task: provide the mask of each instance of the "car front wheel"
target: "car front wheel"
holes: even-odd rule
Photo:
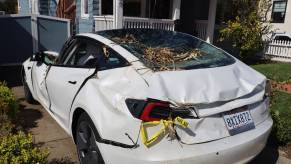
[[[92,121],[89,116],[85,113],[84,113],[79,117],[75,136],[75,137],[78,155],[81,164],[104,164],[101,154],[96,143],[96,137],[98,133]]]

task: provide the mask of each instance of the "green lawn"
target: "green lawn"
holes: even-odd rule
[[[291,63],[273,63],[271,64],[264,64],[254,65],[250,66],[252,67],[263,74],[269,79],[271,79],[279,82],[288,81],[286,80],[291,79]]]
[[[283,117],[291,118],[291,94],[284,92],[279,91],[275,91],[273,96],[272,97],[272,102],[276,102],[271,105],[271,110],[277,110],[280,112],[280,116],[282,114]],[[291,120],[290,121],[291,123]]]
[[[273,131],[272,133],[277,139],[281,144],[286,144],[291,143],[291,94],[286,92],[278,91],[273,91],[273,93],[271,97],[271,104],[272,104],[270,108],[271,109],[272,117],[274,121]],[[291,78],[291,63],[272,63],[270,64],[264,64],[254,65],[250,66],[252,67],[263,74],[269,79],[279,82],[289,82]]]
[[[279,142],[280,143],[284,145],[285,144],[291,143],[291,94],[284,92],[278,91],[274,91],[272,96],[271,97],[271,109],[272,117],[274,122],[273,131],[273,135],[276,136],[276,137]]]

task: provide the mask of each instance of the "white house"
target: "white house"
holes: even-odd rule
[[[75,9],[74,12],[75,17],[73,21],[76,27],[76,32],[92,32],[96,31],[120,28],[151,28],[158,29],[175,30],[192,34],[204,39],[209,42],[212,42],[213,38],[215,21],[217,0],[74,0]],[[19,0],[20,4],[20,14],[40,14],[44,15],[57,16],[56,9],[61,2],[67,0]]]
[[[268,14],[268,18],[271,22],[273,29],[277,32],[282,33],[286,33],[290,35],[291,35],[291,2],[287,0],[273,0],[272,2],[272,6],[270,11]]]

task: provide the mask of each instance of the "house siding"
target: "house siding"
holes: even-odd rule
[[[76,26],[77,24],[76,31],[77,33],[92,32],[96,31],[95,30],[94,25],[94,20],[93,15],[99,15],[99,0],[90,0],[88,1],[89,7],[89,18],[82,18],[81,13],[81,0],[77,0],[76,3]]]
[[[24,15],[30,14],[29,1],[30,0],[19,0],[19,4],[20,8],[19,10],[19,14]]]
[[[58,1],[59,0],[39,0],[39,14],[41,15],[56,16],[56,12]],[[31,0],[19,0],[20,10],[19,9],[19,14],[23,15],[27,14],[31,14],[30,6],[29,5],[29,1]]]
[[[277,32],[284,32],[290,35],[291,35],[291,1],[289,1],[291,0],[287,1],[287,5],[285,18],[284,23],[271,23],[272,25],[273,30],[275,30]],[[272,8],[271,9],[268,14],[268,19],[271,20]],[[275,0],[271,1],[273,2]]]

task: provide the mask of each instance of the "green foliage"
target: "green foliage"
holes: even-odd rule
[[[283,82],[290,83],[291,85],[291,64],[289,63],[273,63],[269,64],[265,64],[253,65],[252,67],[256,70],[263,74],[269,79],[271,79],[278,82]]]
[[[291,94],[283,92],[278,91],[274,91],[271,97],[271,113],[274,123],[272,131],[272,135],[274,135],[279,143],[283,145],[285,145],[289,143],[291,143],[291,100]]]
[[[7,86],[6,83],[4,83],[0,82],[0,115],[7,114],[10,116],[15,117],[16,111],[17,113],[18,105],[12,92]]]
[[[27,135],[21,132],[18,132],[20,133],[14,135],[10,134],[1,138],[0,139],[0,161],[5,164],[14,163],[28,164],[35,163],[40,163],[38,164],[46,163],[47,155],[48,157],[48,152],[35,147],[32,140],[32,136],[31,135]]]
[[[3,2],[0,2],[0,11],[4,11],[8,14],[16,14],[17,12],[17,0],[7,0]]]
[[[23,164],[38,163],[40,164],[45,163],[49,152],[38,149],[33,143],[32,137],[33,136],[29,134],[27,135],[22,132],[15,133],[16,129],[14,125],[11,121],[11,117],[7,117],[10,116],[16,117],[16,111],[18,108],[18,104],[12,92],[5,83],[0,82],[0,163],[2,164],[19,163]]]
[[[232,14],[236,15],[231,19],[226,21],[226,26],[220,30],[220,41],[229,40],[233,43],[233,47],[239,50],[241,59],[246,59],[247,60],[252,57],[257,53],[263,50],[264,46],[263,36],[270,33],[271,29],[270,24],[266,22],[266,14],[270,8],[270,0],[234,0],[232,6],[237,10]]]
[[[1,115],[0,116],[0,138],[11,133],[14,127],[7,115],[3,114]]]

